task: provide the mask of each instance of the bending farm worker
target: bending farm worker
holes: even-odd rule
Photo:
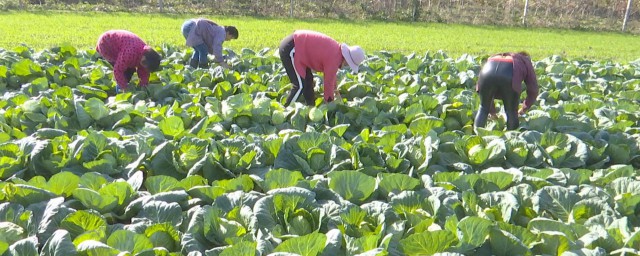
[[[113,66],[113,72],[117,84],[116,88],[116,92],[122,91],[126,90],[133,74],[137,72],[139,80],[139,85],[144,87],[148,85],[150,73],[159,70],[161,57],[156,51],[149,46],[145,44],[143,40],[133,33],[125,30],[109,30],[100,36],[97,43],[96,51]]]
[[[491,56],[481,70],[479,74],[476,90],[480,97],[480,108],[476,116],[474,124],[477,127],[483,127],[486,125],[488,113],[495,117],[496,111],[494,103],[494,99],[502,99],[507,118],[507,129],[512,130],[517,129],[519,125],[518,114],[523,114],[530,109],[535,102],[538,94],[538,85],[536,75],[529,55],[525,52],[518,53],[503,53]],[[525,81],[527,96],[520,110],[518,110],[519,100],[522,89],[522,82]]]
[[[194,52],[190,60],[189,65],[194,68],[204,68],[208,67],[208,54],[213,54],[215,57],[214,61],[225,68],[229,68],[229,65],[225,62],[225,58],[222,53],[222,44],[226,41],[238,38],[238,30],[233,26],[221,26],[210,20],[202,18],[186,20],[182,26],[182,33],[186,41],[187,46],[193,47]]]
[[[314,83],[312,71],[323,72],[324,76],[324,98],[325,102],[331,102],[336,98],[340,98],[340,94],[336,87],[336,77],[339,69],[348,65],[354,73],[358,72],[360,64],[364,61],[366,57],[362,48],[358,46],[349,46],[343,43],[341,44],[328,36],[319,32],[304,30],[297,30],[292,34],[284,38],[281,42],[279,49],[279,54],[286,72],[292,83],[293,87],[286,101],[285,106],[289,106],[291,102],[296,102],[301,93],[304,97],[307,105],[314,106],[315,104]]]

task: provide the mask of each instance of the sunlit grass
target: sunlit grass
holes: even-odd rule
[[[640,46],[637,35],[614,33],[562,30],[537,29],[422,23],[393,23],[372,21],[368,22],[354,21],[274,19],[243,17],[207,17],[224,25],[233,25],[239,28],[240,39],[225,43],[225,47],[237,50],[244,48],[258,49],[278,47],[280,40],[296,29],[310,29],[323,32],[342,42],[360,45],[369,53],[381,50],[423,54],[427,51],[443,50],[454,58],[465,53],[476,55],[489,54],[498,52],[526,50],[536,59],[554,55],[558,55],[570,58],[583,58],[601,60],[630,61],[640,58]],[[92,49],[99,35],[108,29],[127,29],[139,35],[150,45],[168,44],[184,46],[184,40],[180,32],[181,23],[193,16],[183,15],[113,13],[81,13],[49,12],[30,13],[24,12],[2,12],[0,16],[3,24],[0,28],[0,47],[9,49],[23,43],[36,49],[42,49],[62,44],[70,44],[80,49]]]

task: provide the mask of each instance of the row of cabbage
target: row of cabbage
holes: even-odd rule
[[[271,50],[233,52],[227,49],[233,69],[193,69],[183,66],[190,53],[167,46],[158,49],[165,57],[162,70],[153,74],[150,86],[115,96],[111,68],[92,51],[80,51],[68,45],[37,52],[24,46],[0,52],[0,152],[0,238],[0,252],[9,255],[117,255],[121,253],[135,255],[263,255],[289,253],[307,255],[494,254],[498,255],[561,254],[579,255],[638,254],[640,246],[640,202],[638,117],[640,62],[622,63],[569,60],[554,56],[534,62],[542,90],[536,107],[521,119],[522,130],[504,132],[504,118],[490,121],[486,130],[471,128],[478,101],[473,89],[479,67],[487,56],[449,58],[444,52],[405,55],[383,51],[369,57],[359,75],[339,72],[339,89],[346,101],[308,107],[298,103],[286,108],[282,104],[291,86],[277,57]]]

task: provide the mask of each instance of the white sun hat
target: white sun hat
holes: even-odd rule
[[[348,46],[347,44],[343,43],[339,46],[341,47],[342,54],[347,63],[350,67],[353,72],[358,72],[359,68],[359,65],[364,61],[366,57],[364,52],[362,48],[359,46]]]

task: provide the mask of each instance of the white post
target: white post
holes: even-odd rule
[[[633,0],[628,0],[628,1],[627,5],[623,22],[622,29],[623,33],[626,29],[626,25],[627,26],[628,19],[630,12],[632,1]]]
[[[524,26],[528,25],[526,23],[526,18],[528,7],[529,0],[525,0],[524,10],[523,13],[522,22]]]

